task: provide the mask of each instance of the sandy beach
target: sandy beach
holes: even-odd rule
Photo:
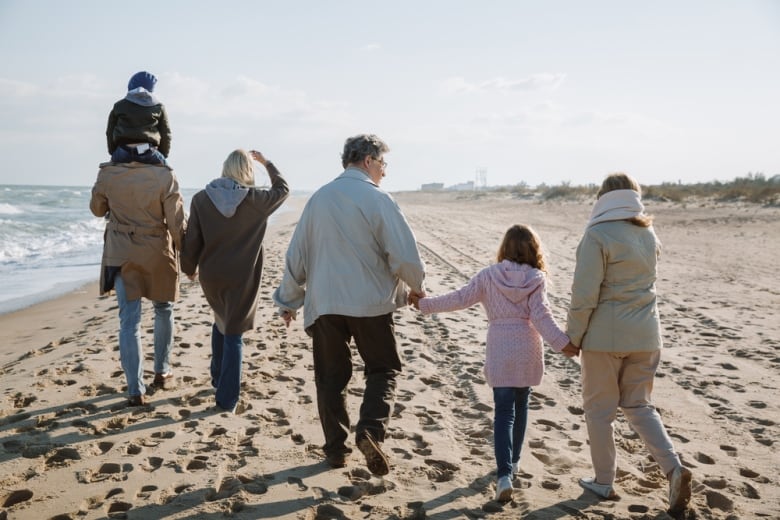
[[[492,396],[482,374],[486,322],[481,308],[423,317],[410,307],[396,313],[396,331],[405,364],[385,450],[391,458],[391,473],[383,478],[370,476],[357,449],[342,470],[330,469],[323,459],[309,340],[298,322],[286,330],[269,298],[281,278],[284,254],[301,207],[276,221],[266,236],[266,263],[256,329],[245,335],[243,388],[237,415],[214,413],[209,374],[211,313],[198,284],[182,281],[182,298],[176,305],[176,335],[172,357],[178,388],[153,393],[150,407],[128,409],[117,343],[118,321],[114,296],[99,298],[96,283],[60,299],[0,317],[0,520],[175,519],[458,519],[666,519],[667,482],[622,415],[616,423],[619,501],[603,501],[578,487],[577,478],[592,475],[581,400],[579,364],[547,349],[545,381],[533,391],[527,433],[512,503],[494,503],[495,470],[492,443]],[[780,428],[780,287],[776,270],[780,251],[780,207],[701,201],[687,204],[645,201],[663,245],[658,286],[665,345],[654,392],[656,404],[683,460],[692,469],[694,494],[685,519],[780,519]],[[576,247],[592,205],[590,200],[545,202],[495,192],[408,192],[395,195],[416,234],[427,269],[427,290],[432,296],[459,287],[493,259],[502,234],[513,223],[534,226],[545,244],[550,271],[549,295],[558,323],[565,324]],[[355,421],[363,383],[358,356],[348,404]],[[151,305],[146,303],[142,325],[147,356],[147,383],[151,381]]]

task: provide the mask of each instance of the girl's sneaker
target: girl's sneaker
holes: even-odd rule
[[[512,472],[513,476],[514,476],[520,473],[519,461],[512,463]]]
[[[506,502],[510,500],[513,492],[513,488],[511,480],[509,476],[500,477],[497,481],[495,500],[501,502]]]

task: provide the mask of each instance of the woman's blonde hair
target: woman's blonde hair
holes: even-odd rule
[[[541,242],[538,236],[530,227],[522,225],[514,225],[506,231],[497,254],[497,263],[505,260],[509,260],[519,264],[527,264],[544,272],[547,272],[546,265],[542,250]]]
[[[597,195],[597,199],[609,192],[617,190],[632,190],[638,193],[641,198],[642,193],[640,184],[634,178],[627,174],[622,172],[618,172],[609,175],[605,178]],[[643,214],[626,220],[641,227],[648,227],[652,226],[653,216]]]
[[[237,149],[230,153],[223,164],[222,177],[230,178],[242,185],[247,186],[254,186],[254,169],[252,159],[248,152],[241,149]]]

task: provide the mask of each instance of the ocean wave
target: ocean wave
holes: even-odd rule
[[[0,203],[0,214],[8,215],[12,215],[21,214],[23,211],[19,208],[13,205],[6,203]]]
[[[0,233],[0,263],[21,263],[30,260],[40,260],[57,258],[63,256],[78,255],[101,247],[103,242],[103,231],[105,223],[101,218],[64,224],[61,228],[42,229],[38,226],[5,226]]]

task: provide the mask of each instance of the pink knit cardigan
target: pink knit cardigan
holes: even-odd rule
[[[487,315],[488,323],[486,346],[485,376],[490,387],[526,387],[540,384],[544,371],[543,339],[548,342],[554,351],[559,352],[568,344],[569,338],[553,318],[546,293],[546,280],[545,273],[528,265],[505,260],[482,270],[462,288],[438,297],[428,297],[420,299],[419,306],[423,314],[427,314],[464,309],[481,302]]]

